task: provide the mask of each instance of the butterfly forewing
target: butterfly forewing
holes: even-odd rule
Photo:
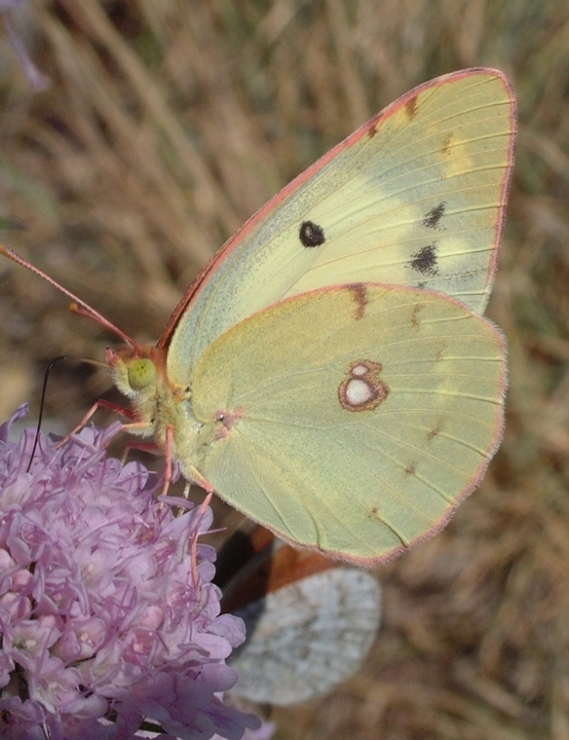
[[[375,282],[435,289],[457,297],[479,314],[484,310],[492,284],[511,170],[515,129],[515,104],[508,83],[499,71],[469,70],[436,79],[407,94],[344,141],[294,181],[248,222],[217,257],[197,290],[171,340],[168,364],[170,378],[183,385],[206,347],[226,329],[259,309],[287,297],[336,283]]]

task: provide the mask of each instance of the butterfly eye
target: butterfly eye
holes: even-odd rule
[[[128,368],[128,382],[133,390],[141,390],[152,384],[155,378],[156,370],[154,363],[149,359],[140,359],[134,361]]]

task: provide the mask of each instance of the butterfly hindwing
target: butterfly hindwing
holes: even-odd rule
[[[230,663],[240,677],[230,693],[250,701],[285,706],[321,696],[357,671],[368,652],[376,635],[379,623],[381,598],[379,584],[374,576],[362,570],[340,566],[301,579],[265,596],[236,611],[235,615],[244,619],[247,629],[247,641],[232,656]]]
[[[463,496],[476,486],[501,436],[505,367],[503,341],[492,325],[452,299],[429,291],[358,284],[319,290],[281,302],[237,324],[217,339],[203,354],[194,379],[191,413],[201,428],[189,449],[190,428],[175,429],[176,446],[218,493],[230,503],[289,542],[324,551],[351,562],[370,565],[440,527]]]
[[[249,701],[285,705],[304,701],[327,693],[359,669],[377,635],[381,614],[381,587],[375,576],[360,569],[337,564],[317,553],[292,548],[278,541],[264,528],[258,526],[248,533],[238,530],[223,546],[217,558],[217,582],[223,589],[222,610],[243,618],[247,633],[246,641],[232,655],[228,664],[238,672],[238,681],[229,694]]]

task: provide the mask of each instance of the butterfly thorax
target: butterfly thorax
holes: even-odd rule
[[[178,462],[185,477],[202,485],[205,481],[201,471],[204,456],[214,440],[226,433],[232,419],[211,420],[207,423],[198,421],[194,416],[192,406],[192,394],[190,385],[183,386],[172,382],[167,375],[167,350],[160,347],[139,345],[132,347],[127,345],[117,351],[108,349],[106,355],[116,387],[129,398],[133,406],[135,421],[127,425],[128,431],[141,436],[152,436],[157,445],[165,450],[170,459]]]

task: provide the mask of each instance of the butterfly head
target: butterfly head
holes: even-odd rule
[[[177,428],[180,422],[181,403],[186,397],[184,390],[172,385],[168,380],[166,374],[166,352],[165,348],[134,344],[123,346],[117,350],[107,348],[106,357],[116,387],[131,400],[134,412],[135,422],[129,425],[129,431],[143,436],[152,435],[159,446],[165,446],[168,427]]]
[[[143,345],[131,346],[126,345],[117,350],[106,348],[106,358],[117,388],[130,399],[137,400],[156,393],[157,386],[165,375],[164,369],[165,365],[163,349]]]

